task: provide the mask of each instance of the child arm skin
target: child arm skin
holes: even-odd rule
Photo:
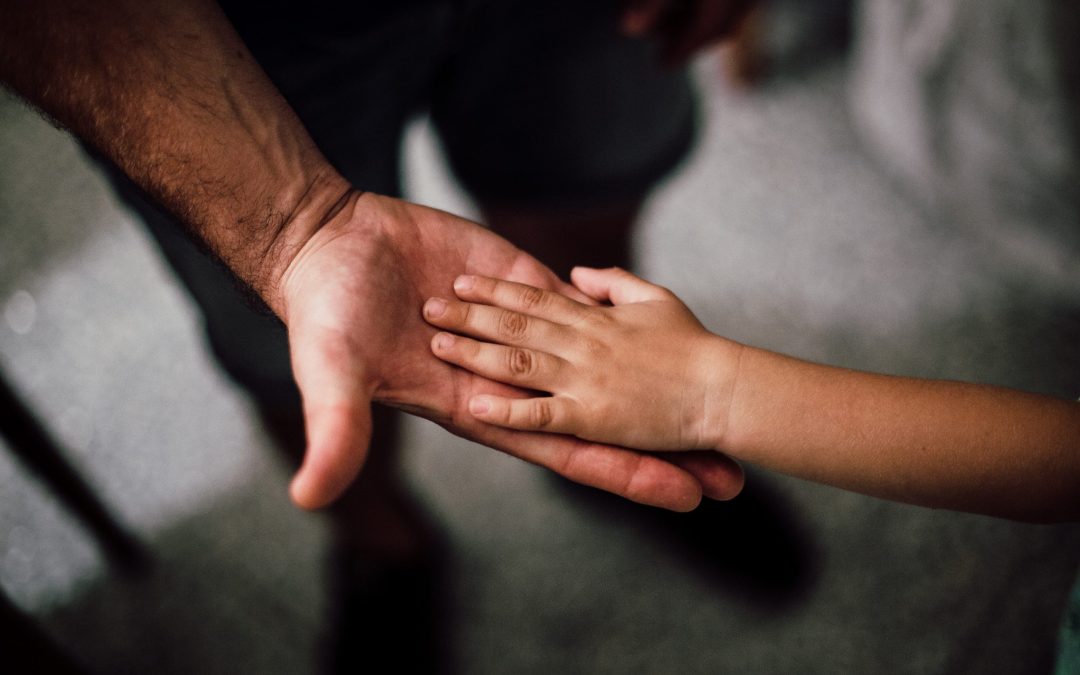
[[[1031,521],[1077,520],[1080,516],[1080,403],[998,387],[873,374],[816,364],[730,341],[706,330],[676,295],[622,270],[576,268],[571,279],[587,295],[613,306],[589,307],[558,294],[486,277],[462,276],[455,283],[456,298],[428,300],[423,310],[427,321],[445,330],[432,338],[432,350],[437,357],[489,378],[552,394],[525,399],[477,396],[470,401],[470,412],[485,423],[517,429],[541,430],[642,449],[661,450],[709,449],[786,474],[891,500]]]

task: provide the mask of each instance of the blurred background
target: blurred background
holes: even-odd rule
[[[652,199],[636,236],[642,274],[676,291],[715,333],[803,358],[874,371],[994,383],[1075,398],[1080,392],[1080,247],[1074,17],[1045,3],[868,1],[861,4],[773,2],[759,18],[745,52],[709,55],[696,64],[704,129],[693,157]],[[6,93],[0,100],[0,356],[2,372],[65,447],[67,459],[148,549],[154,563],[138,575],[119,571],[6,446],[0,445],[0,588],[90,673],[317,673],[329,610],[323,592],[328,531],[320,516],[297,512],[286,498],[288,472],[249,404],[209,360],[194,310],[138,227],[76,144]],[[819,673],[1049,673],[1065,598],[1080,563],[1080,527],[1027,525],[893,504],[750,469],[748,493],[689,528],[675,529],[660,515],[626,509],[414,418],[407,423],[404,455],[410,483],[448,535],[450,557],[447,626],[455,670],[464,673]],[[407,135],[406,176],[410,199],[476,218],[475,210],[450,180],[427,122],[419,119]]]

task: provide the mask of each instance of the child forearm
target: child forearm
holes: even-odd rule
[[[485,422],[511,428],[573,434],[581,438],[651,450],[712,449],[771,470],[888,499],[1027,520],[1080,519],[1080,404],[997,387],[879,375],[819,365],[739,344],[709,333],[673,294],[621,270],[574,269],[577,288],[599,301],[611,301],[611,307],[588,307],[563,297],[490,278],[457,293],[461,301],[434,322],[439,327],[473,336],[452,338],[448,347],[433,347],[440,358],[499,380],[552,394],[521,400],[486,396],[469,410]],[[513,337],[497,327],[519,326]]]
[[[719,450],[765,468],[875,496],[932,507],[970,511],[1025,520],[1063,520],[1080,518],[1080,404],[998,387],[877,375],[814,364],[750,347],[743,352]]]

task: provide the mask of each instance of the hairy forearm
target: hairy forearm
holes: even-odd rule
[[[998,387],[877,375],[814,364],[748,347],[742,357],[721,449],[739,459],[791,475],[889,499],[933,507],[977,512],[1026,520],[1066,520],[1080,518],[1080,404]]]
[[[57,122],[106,155],[148,193],[179,218],[279,313],[278,279],[293,253],[342,201],[349,186],[326,162],[289,106],[262,71],[215,3],[203,0],[0,0],[0,79]]]

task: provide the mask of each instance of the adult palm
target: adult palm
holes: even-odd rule
[[[363,466],[371,431],[370,402],[382,402],[435,421],[452,432],[551,469],[572,480],[604,489],[636,501],[684,511],[695,507],[703,494],[721,499],[738,493],[743,481],[740,467],[721,455],[655,456],[563,436],[509,430],[479,423],[466,409],[469,399],[477,393],[527,394],[446,364],[432,356],[429,345],[435,330],[421,318],[423,301],[432,296],[451,297],[453,280],[462,272],[504,278],[585,298],[535,259],[481,226],[444,212],[369,193],[353,196],[342,210],[312,235],[292,260],[282,278],[283,319],[288,327],[294,372],[303,397],[309,440],[304,462],[291,487],[292,496],[299,505],[313,509],[331,502],[345,489]]]

